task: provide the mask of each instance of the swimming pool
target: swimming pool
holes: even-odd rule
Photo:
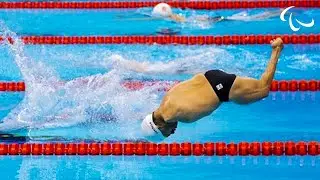
[[[164,94],[151,86],[135,91],[128,90],[121,85],[122,81],[140,80],[145,81],[170,81],[187,79],[192,73],[213,68],[219,68],[242,75],[258,78],[266,66],[271,50],[270,45],[169,45],[118,44],[82,45],[26,45],[18,42],[13,44],[0,44],[0,82],[25,81],[27,92],[0,92],[0,117],[4,122],[0,126],[1,131],[28,137],[29,142],[43,143],[54,142],[100,142],[109,141],[144,140],[138,131],[139,119],[156,107]],[[185,179],[206,178],[237,179],[317,179],[319,168],[319,157],[313,156],[140,156],[22,156],[1,156],[2,179],[162,179],[166,178]],[[252,105],[244,106],[225,104],[211,115],[193,124],[179,124],[176,133],[165,141],[166,143],[181,142],[201,143],[210,142],[231,142],[318,141],[320,133],[317,127],[320,101],[319,92],[287,92],[272,92],[269,97]],[[195,35],[278,34],[293,34],[287,23],[275,18],[264,21],[219,23],[214,25],[192,23],[183,25],[165,21],[133,21],[126,18],[139,18],[150,12],[151,8],[135,9],[79,10],[0,10],[0,16],[2,20],[2,34],[11,36],[38,36],[42,35],[63,36],[108,35],[158,35],[159,30],[169,28],[177,30],[179,35]],[[319,80],[320,64],[319,44],[287,44],[279,61],[275,80]],[[143,74],[130,71],[115,63],[118,59],[143,62],[156,63],[158,69],[167,69],[167,73]],[[313,17],[316,23],[313,28],[303,28],[295,34],[319,34],[318,22],[320,11],[316,9],[295,10],[301,19]],[[244,10],[175,10],[188,16],[194,16],[206,14],[213,16],[217,14],[227,16]],[[77,84],[65,83],[81,77],[88,77]],[[170,74],[171,71],[181,69],[190,73]],[[250,13],[262,12],[267,9],[250,9]],[[26,140],[15,139],[20,143]],[[118,121],[111,120],[114,116]],[[111,114],[111,118],[104,115]]]

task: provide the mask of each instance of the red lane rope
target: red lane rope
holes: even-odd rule
[[[275,1],[269,0],[244,0],[212,1],[194,1],[169,1],[165,2],[174,7],[183,8],[198,9],[206,9],[210,10],[215,9],[227,9],[250,8],[285,8],[290,6],[316,8],[320,7],[320,2],[317,0],[279,0]],[[152,7],[163,1],[139,1],[117,2],[116,1],[110,2],[53,2],[27,2],[0,2],[0,9],[97,9],[120,8],[131,8]]]
[[[282,38],[285,44],[313,44],[320,43],[320,34],[314,34],[290,35],[286,34],[278,35],[279,34],[272,35],[268,34],[266,35],[245,35],[205,36],[22,36],[21,38],[25,44],[45,44],[49,45],[80,44],[150,44],[157,44],[162,45],[171,44],[194,45],[209,45],[213,44],[220,45],[235,45],[258,44],[269,44],[271,40],[278,37]],[[13,43],[13,38],[8,38],[9,43]],[[4,41],[4,38],[0,36],[0,41]]]
[[[250,142],[230,143],[220,142],[192,143],[188,142],[180,143],[172,143],[168,144],[164,143],[158,144],[152,143],[136,142],[134,143],[130,142],[122,143],[118,142],[112,143],[46,143],[28,143],[20,144],[16,143],[4,144],[5,143],[0,144],[0,155],[113,155],[118,156],[123,155],[130,156],[134,155],[147,156],[153,156],[157,155],[162,156],[235,156],[289,156],[298,155],[303,156],[307,155],[314,156],[320,155],[320,149],[319,142],[314,141],[308,142],[294,142],[290,141],[286,142],[277,141],[275,142]]]
[[[281,81],[274,80],[271,85],[270,87],[270,91],[283,91],[281,92],[288,91],[320,91],[320,80],[279,80]],[[180,82],[178,81],[125,81],[122,85],[126,88],[130,90],[139,90],[145,87],[155,86],[159,86],[159,90],[162,91],[166,91],[176,84]],[[23,82],[0,82],[0,93],[1,91],[12,92],[20,92],[25,91],[26,87],[25,83]]]

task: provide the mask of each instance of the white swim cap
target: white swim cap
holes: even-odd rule
[[[172,10],[170,6],[171,5],[169,5],[165,3],[160,3],[158,4],[154,7],[152,12],[152,16],[156,16],[167,17],[171,15],[172,15]]]
[[[152,141],[161,141],[165,139],[165,138],[162,133],[154,123],[153,120],[152,114],[150,114],[145,117],[146,118],[142,121],[141,126],[141,130],[143,135],[148,139]]]

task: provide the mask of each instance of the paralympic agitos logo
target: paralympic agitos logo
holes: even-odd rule
[[[289,25],[292,31],[296,31],[295,32],[300,30],[301,26],[305,27],[308,27],[309,28],[314,26],[314,20],[312,17],[312,21],[309,23],[305,23],[300,21],[295,18],[295,20],[300,26],[298,27],[295,26],[292,21],[293,15],[294,14],[290,13],[289,20]],[[291,6],[283,10],[281,14],[280,15],[280,19],[285,22],[286,21],[288,21],[285,18],[285,13],[286,15],[287,11],[296,6]]]

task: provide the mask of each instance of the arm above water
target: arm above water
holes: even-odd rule
[[[270,60],[264,73],[262,74],[261,79],[264,84],[269,88],[271,84],[274,77],[274,76],[280,55],[283,48],[283,42],[281,38],[277,38],[277,39],[271,41],[272,51],[271,55]]]

